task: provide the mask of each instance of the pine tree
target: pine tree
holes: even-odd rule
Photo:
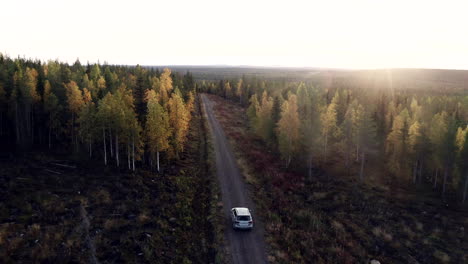
[[[160,105],[158,101],[158,97],[153,89],[147,92],[147,107],[148,107],[147,111],[145,131],[146,139],[151,156],[153,160],[156,153],[157,171],[160,172],[160,153],[169,149],[169,139],[171,132],[169,121],[169,116],[166,110]]]
[[[226,81],[224,87],[224,96],[227,100],[228,99],[232,98],[232,89],[230,84],[229,81]]]
[[[286,161],[286,167],[290,167],[289,166],[292,160],[294,154],[297,152],[299,145],[300,133],[299,135],[300,123],[297,105],[297,96],[293,94],[289,96],[288,100],[283,103],[282,108],[281,117],[279,121],[277,126],[278,132],[278,143],[279,149],[283,159]]]
[[[413,183],[416,183],[417,177],[417,173],[418,167],[421,161],[421,156],[423,149],[423,143],[424,145],[423,139],[422,128],[419,122],[417,120],[409,127],[408,144],[408,151],[413,164],[412,167],[413,179]]]
[[[20,89],[23,106],[24,114],[23,119],[25,122],[27,137],[27,143],[29,144],[33,142],[34,136],[34,126],[35,106],[40,102],[41,98],[37,92],[38,78],[38,72],[33,68],[26,67],[23,77],[23,79],[20,83],[19,87]]]
[[[4,133],[4,127],[3,129],[4,123],[4,112],[6,111],[7,107],[8,99],[7,101],[6,93],[4,87],[0,81],[0,135],[1,137]],[[1,57],[1,53],[0,55]]]
[[[459,145],[459,150],[457,160],[457,164],[463,179],[463,174],[464,176],[464,184],[462,196],[462,203],[464,204],[466,200],[467,196],[468,188],[468,131],[467,133],[468,129],[467,127],[465,130],[465,137],[463,141],[457,141],[462,145]]]
[[[359,146],[360,152],[361,165],[359,177],[360,181],[362,182],[364,178],[364,165],[366,160],[366,156],[375,148],[376,144],[376,129],[374,121],[370,115],[370,111],[366,111],[366,110],[362,105],[358,105],[358,106],[355,112],[356,117],[355,118],[357,145]]]
[[[255,94],[251,96],[250,100],[250,104],[247,110],[247,115],[249,120],[249,124],[252,131],[256,131],[258,126],[258,114],[260,106],[256,96]]]
[[[176,90],[172,95],[168,102],[169,116],[170,123],[172,132],[173,132],[172,139],[172,145],[173,155],[177,158],[179,158],[179,154],[183,151],[185,142],[187,138],[188,129],[189,123],[189,114],[179,92]]]
[[[345,166],[348,172],[351,164],[352,154],[355,152],[352,150],[356,149],[356,155],[358,156],[359,147],[357,143],[357,129],[356,122],[357,117],[356,113],[358,105],[357,101],[353,101],[349,106],[345,115],[343,121],[341,125],[341,129],[343,136],[343,145],[345,148]]]
[[[170,69],[166,68],[165,68],[159,79],[159,88],[160,86],[159,92],[161,103],[164,107],[168,102],[169,100],[169,96],[173,88],[172,83],[171,73]]]
[[[242,90],[244,89],[243,84],[243,79],[239,79],[239,81],[237,82],[235,95],[239,98],[239,103],[242,104],[243,104],[243,101],[242,100],[244,91]]]
[[[386,151],[388,159],[388,165],[390,170],[397,176],[405,178],[408,173],[408,140],[409,118],[409,112],[405,109],[400,112],[400,114],[394,118],[391,131],[387,137],[386,144]]]
[[[99,125],[101,131],[102,129],[102,135],[103,143],[104,163],[106,166],[108,161],[107,156],[107,138],[111,139],[111,130],[113,126],[112,117],[113,111],[112,106],[113,96],[109,91],[99,102],[98,107],[98,111],[96,115],[97,122]],[[111,140],[109,140],[109,148],[113,147],[112,146]]]
[[[52,146],[51,138],[52,132],[58,130],[60,126],[60,120],[58,119],[58,115],[61,109],[60,105],[59,105],[57,96],[53,92],[51,88],[50,82],[46,79],[44,86],[43,96],[44,106],[44,111],[48,116],[48,144],[49,150]]]
[[[87,88],[83,88],[83,105],[78,115],[79,133],[83,141],[88,144],[89,156],[92,157],[92,146],[94,138],[95,130],[95,119],[96,111],[94,102],[92,101],[92,97],[90,92]]]
[[[65,85],[67,97],[68,107],[72,115],[71,124],[70,123],[72,141],[75,146],[75,150],[77,150],[78,145],[77,141],[77,137],[75,131],[75,119],[76,115],[80,112],[82,107],[84,103],[82,93],[78,86],[74,81],[70,81],[69,83]]]
[[[274,137],[274,124],[272,118],[272,110],[273,102],[272,98],[268,96],[266,91],[263,91],[262,97],[261,104],[257,113],[258,126],[256,132],[267,144],[272,144]]]
[[[443,136],[441,157],[443,157],[444,173],[443,183],[442,190],[442,195],[445,195],[446,191],[446,187],[451,177],[451,174],[456,157],[457,146],[456,145],[456,132],[457,130],[455,121],[452,117],[448,117],[447,122],[447,128],[446,132]]]
[[[332,102],[325,108],[320,117],[321,123],[321,135],[323,142],[323,160],[326,164],[329,150],[331,143],[338,142],[337,138],[339,138],[341,134],[341,130],[338,126],[337,119],[337,110],[336,100],[332,100]]]

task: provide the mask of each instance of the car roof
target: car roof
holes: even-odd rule
[[[249,215],[250,217],[250,212],[248,208],[242,207],[234,207],[236,208],[232,208],[236,210],[237,215]]]

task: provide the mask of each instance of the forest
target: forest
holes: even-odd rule
[[[153,263],[224,263],[228,253],[224,252],[226,228],[223,206],[213,170],[214,159],[199,94],[208,93],[215,105],[213,109],[236,152],[236,162],[250,187],[258,209],[253,216],[265,225],[268,261],[272,263],[353,263],[374,258],[388,262],[409,262],[407,258],[414,258],[423,263],[461,261],[466,260],[466,239],[464,233],[468,185],[468,98],[465,72],[434,70],[390,70],[358,71],[318,69],[217,68],[129,66],[98,64],[65,63],[57,60],[43,61],[0,55],[0,195],[6,198],[0,202],[0,249],[0,256],[8,262],[68,262],[87,263],[95,261]]]
[[[73,65],[54,61],[45,62],[20,58],[12,59],[6,56],[0,55],[0,136],[4,150],[8,149],[13,150],[43,149],[62,150],[81,155],[86,154],[90,158],[99,157],[105,165],[126,166],[134,171],[137,164],[146,164],[160,171],[160,159],[169,160],[179,157],[187,138],[188,126],[194,105],[195,86],[191,74],[172,74],[168,67],[162,71],[144,68],[140,66],[133,67],[92,64],[82,65],[78,59]]]
[[[308,78],[269,78],[244,75],[239,78],[214,81],[200,80],[200,89],[236,102],[246,108],[250,129],[267,147],[280,155],[284,168],[302,172],[310,178],[315,168],[338,172],[335,177],[348,176],[358,182],[372,182],[392,188],[406,187],[415,191],[421,188],[430,187],[443,198],[459,203],[466,203],[468,184],[468,95],[463,71],[423,70],[410,70],[399,69],[390,71],[325,71]]]
[[[258,213],[265,224],[265,239],[270,247],[268,261],[274,263],[464,263],[467,259],[466,221],[467,187],[467,125],[468,101],[465,71],[409,69],[355,71],[345,70],[314,70],[312,74],[292,74],[285,78],[271,72],[264,76],[251,75],[249,70],[235,77],[210,80],[197,79],[199,90],[207,92],[211,101],[215,102],[214,111],[232,145],[245,180],[251,186]]]
[[[46,62],[0,55],[0,198],[0,257],[4,263],[212,263],[217,255],[220,244],[216,189],[207,161],[206,133],[196,96],[196,85],[190,73],[181,74],[172,72],[167,68],[156,69],[137,66],[124,66],[101,64],[81,64],[78,59],[73,65],[55,60]],[[196,223],[197,233],[192,231]]]

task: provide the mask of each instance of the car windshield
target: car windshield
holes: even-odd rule
[[[242,221],[249,221],[250,220],[250,216],[239,216],[238,215],[237,220]]]

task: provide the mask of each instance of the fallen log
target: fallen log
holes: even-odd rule
[[[63,164],[55,163],[50,163],[50,164],[63,167],[76,169],[76,166],[67,165]]]
[[[48,169],[44,169],[45,171],[56,174],[61,175],[62,173]]]

